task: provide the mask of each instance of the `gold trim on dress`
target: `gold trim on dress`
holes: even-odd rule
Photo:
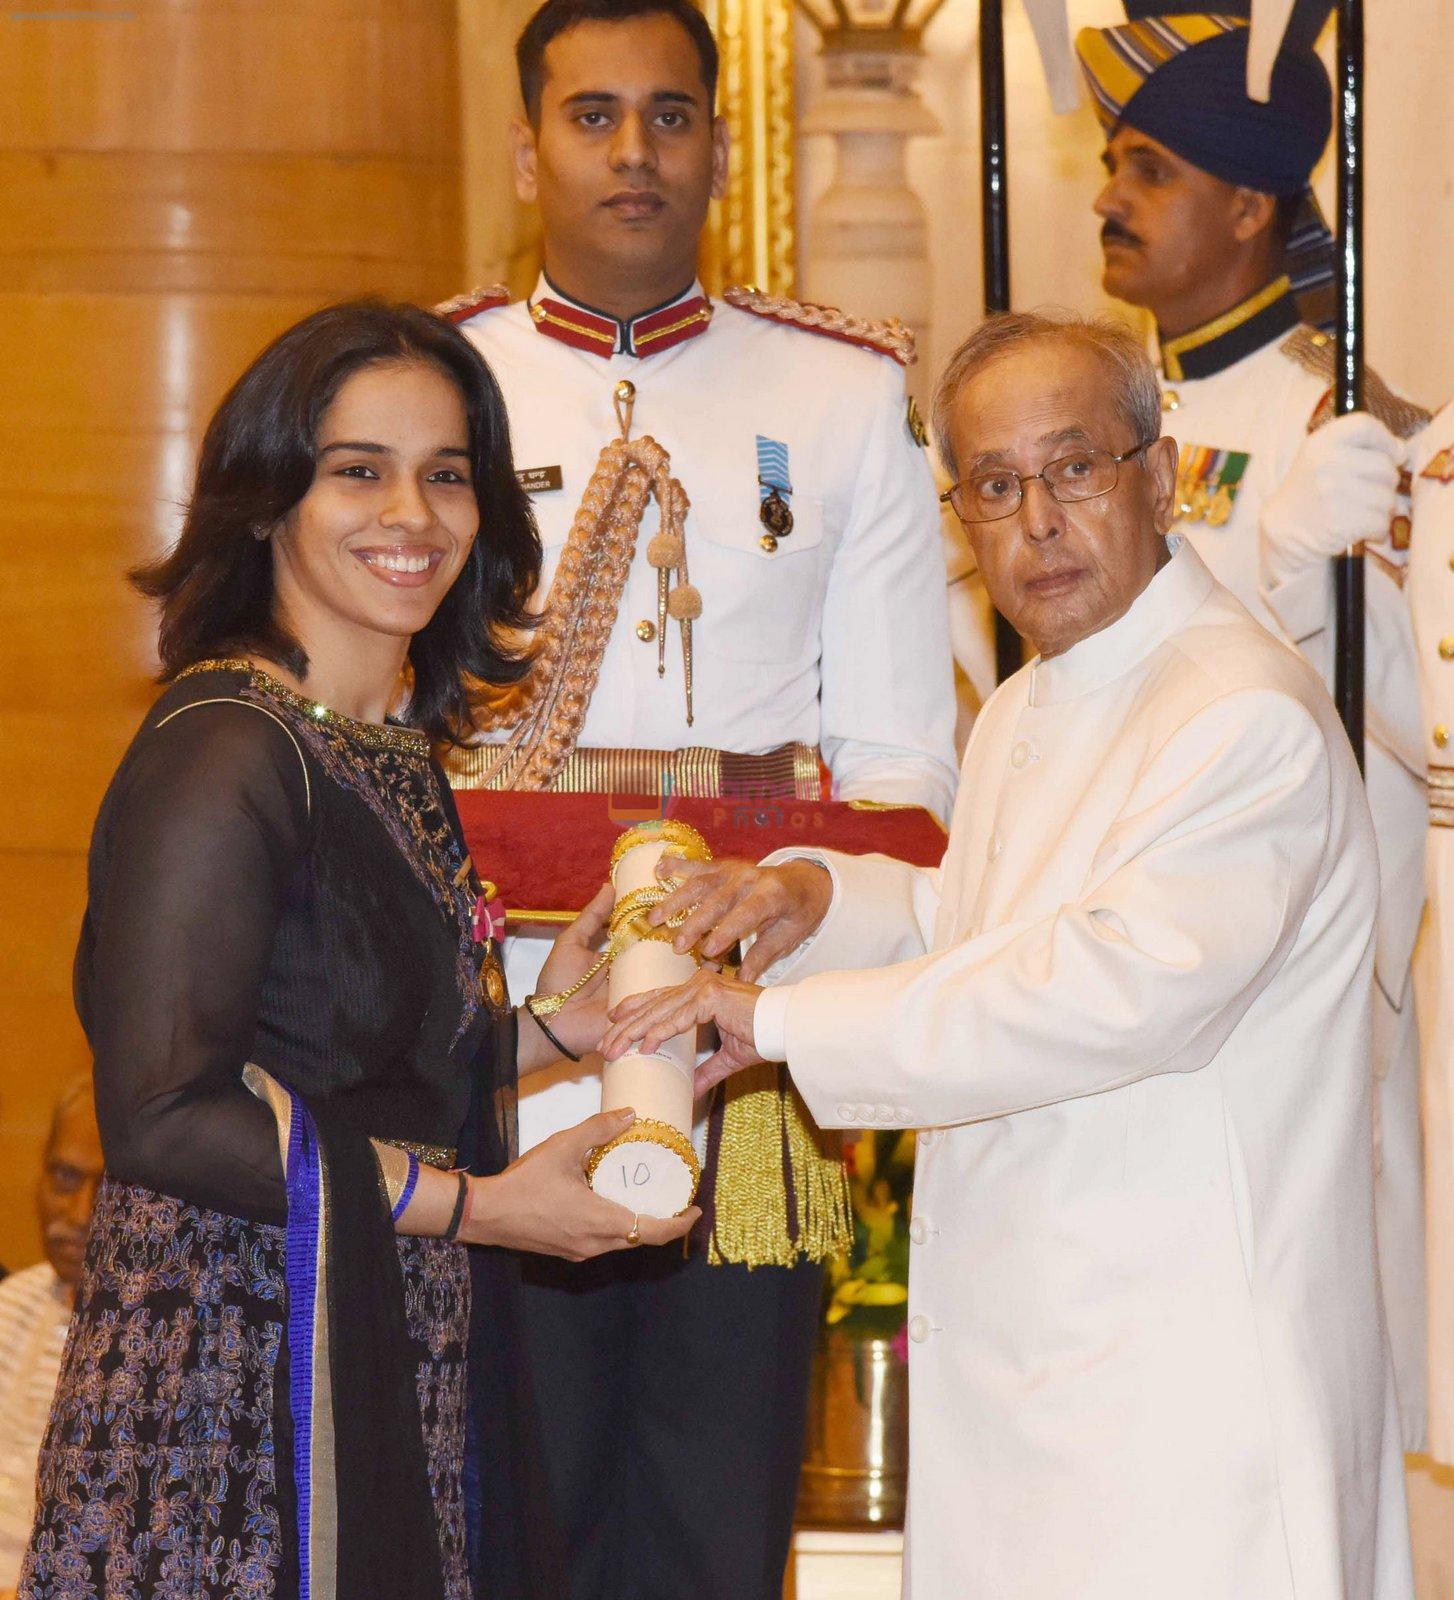
[[[455,1169],[457,1162],[457,1152],[456,1148],[402,1139],[374,1136],[374,1143],[386,1145],[412,1155],[422,1164],[448,1171]]]
[[[211,658],[195,663],[176,675],[176,681],[207,672],[236,672],[248,675],[257,687],[311,721],[334,727],[368,748],[402,751],[428,756],[431,745],[426,734],[416,729],[390,724],[382,725],[363,721],[334,710],[297,692],[245,658]]]

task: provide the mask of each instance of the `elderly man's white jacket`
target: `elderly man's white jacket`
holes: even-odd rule
[[[1412,1596],[1398,1428],[1376,1270],[1372,1206],[1369,1011],[1379,867],[1359,775],[1327,694],[1306,663],[1257,625],[1184,542],[1123,618],[1052,661],[1032,663],[994,694],[973,730],[944,868],[930,873],[878,857],[826,857],[837,882],[830,916],[777,988],[758,1002],[758,1045],[782,1054],[817,1120],[828,1126],[922,1127],[911,1239],[911,1472],[906,1593],[924,1600],[1399,1600]]]

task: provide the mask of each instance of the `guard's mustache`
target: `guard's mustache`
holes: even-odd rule
[[[1109,219],[1103,224],[1100,235],[1102,243],[1118,242],[1135,246],[1141,245],[1143,241],[1118,222]]]

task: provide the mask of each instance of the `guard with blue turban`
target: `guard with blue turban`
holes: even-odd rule
[[[1367,573],[1366,777],[1381,859],[1382,903],[1377,941],[1373,1052],[1379,1245],[1406,1447],[1422,1446],[1426,1411],[1424,1262],[1418,1042],[1410,968],[1424,900],[1425,770],[1413,638],[1403,586],[1408,556],[1406,441],[1427,423],[1427,414],[1366,375],[1367,412],[1332,416],[1334,342],[1319,326],[1332,312],[1334,244],[1309,185],[1332,126],[1332,86],[1313,46],[1330,9],[1328,0],[1296,0],[1279,49],[1255,35],[1247,1],[1207,14],[1160,0],[1129,0],[1126,23],[1080,31],[1075,47],[1106,135],[1106,184],[1098,198],[1106,292],[1151,312],[1159,347],[1167,431],[1180,442],[1177,531],[1263,624],[1303,652],[1332,685],[1336,631],[1331,557],[1361,545]]]

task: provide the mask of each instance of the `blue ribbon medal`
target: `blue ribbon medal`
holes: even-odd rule
[[[790,504],[792,493],[788,462],[788,451],[785,443],[757,435],[756,442],[760,507],[759,518],[766,531],[759,542],[769,554],[777,548],[778,541],[789,536],[793,530],[794,520]]]

